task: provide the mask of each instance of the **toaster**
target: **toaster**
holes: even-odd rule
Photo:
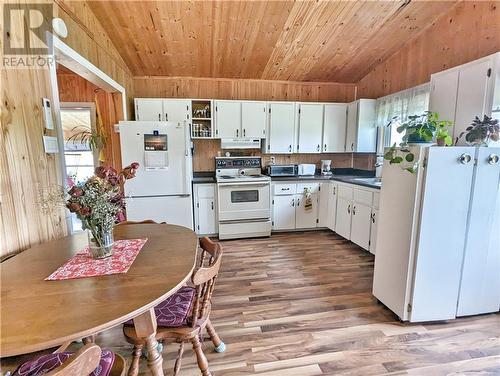
[[[297,169],[297,174],[300,176],[310,176],[315,175],[316,169],[316,165],[314,164],[298,164]]]

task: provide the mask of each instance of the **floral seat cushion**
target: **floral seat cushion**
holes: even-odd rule
[[[163,327],[177,327],[185,325],[195,296],[195,289],[188,286],[184,286],[171,296],[167,298],[155,307],[155,312],[158,326]],[[133,325],[133,320],[129,320],[124,324],[129,325]]]
[[[46,374],[64,363],[73,353],[69,352],[63,352],[59,353],[55,353],[41,356],[32,360],[26,362],[19,366],[12,376],[37,376]],[[108,376],[109,374],[115,359],[115,354],[109,350],[103,348],[102,350],[100,362],[98,366],[89,376]]]

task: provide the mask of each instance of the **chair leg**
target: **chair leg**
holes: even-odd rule
[[[144,345],[142,344],[136,344],[138,345],[134,345],[134,349],[132,355],[132,361],[128,372],[128,376],[137,376],[139,371],[140,358],[142,354],[142,349]]]
[[[208,366],[208,361],[201,347],[201,344],[199,339],[198,336],[194,336],[191,340],[194,352],[195,352],[197,358],[197,362],[200,370],[203,376],[212,376]]]
[[[184,342],[182,341],[181,340],[174,367],[174,376],[178,375],[179,370],[180,372],[182,358],[184,350]]]
[[[225,344],[220,338],[216,332],[210,320],[208,320],[206,327],[208,333],[215,347],[215,352],[220,353],[224,352],[226,348]]]

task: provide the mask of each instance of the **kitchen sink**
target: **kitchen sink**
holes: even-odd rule
[[[382,184],[382,180],[381,178],[373,177],[368,177],[364,178],[355,178],[352,180],[364,183],[376,185],[380,185]]]

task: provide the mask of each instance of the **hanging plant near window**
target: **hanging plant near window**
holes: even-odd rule
[[[97,151],[99,152],[106,147],[106,135],[98,130],[92,130],[87,127],[83,126],[75,126],[71,131],[73,135],[67,139],[75,144],[78,143],[86,145],[93,151]]]

